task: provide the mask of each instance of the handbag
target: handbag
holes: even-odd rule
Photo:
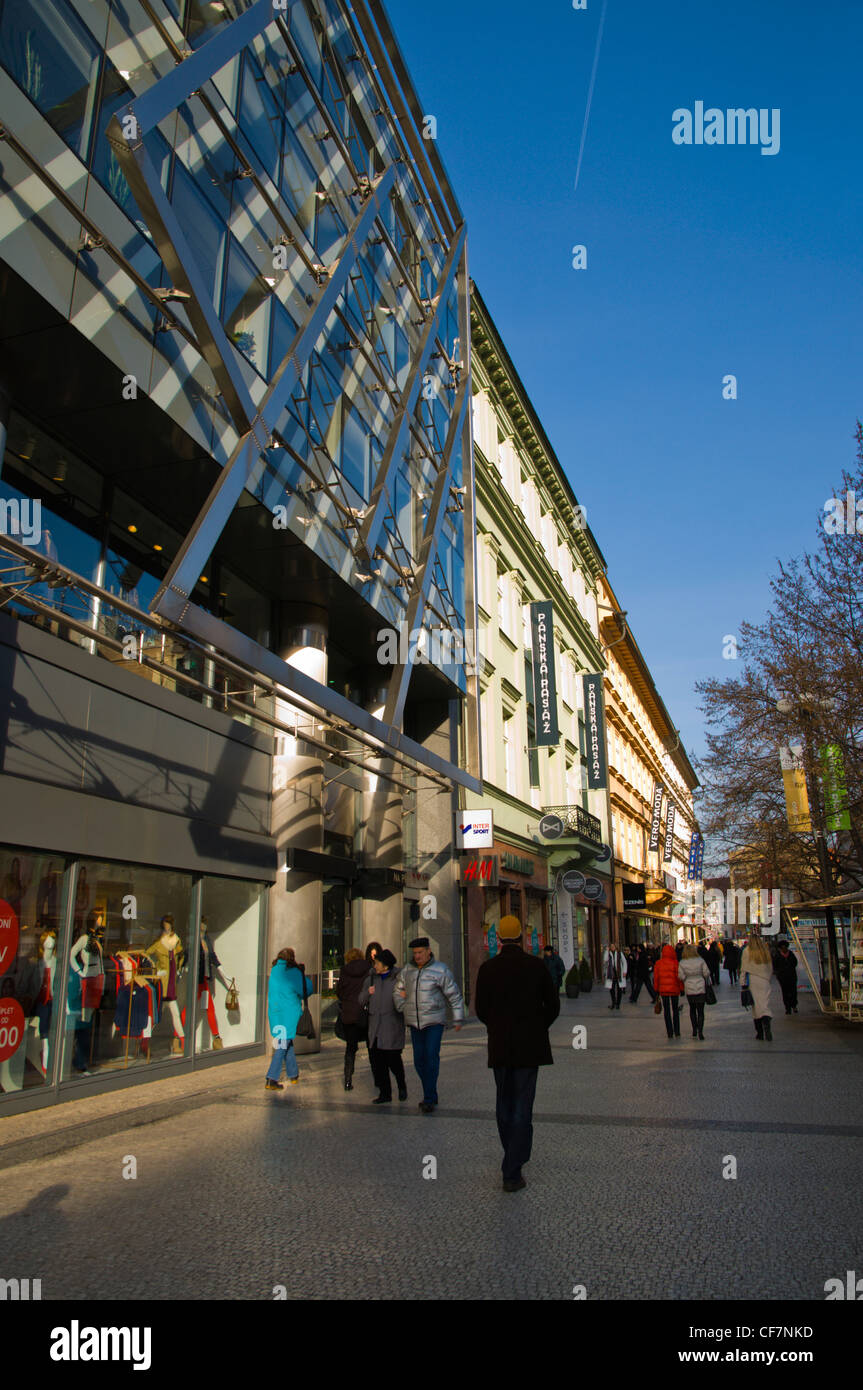
[[[654,1014],[657,1015],[661,1014],[663,1011],[663,1006],[661,1000],[658,995],[654,1002],[653,1009]]]
[[[334,1027],[334,1034],[337,1039],[347,1042],[347,1037],[341,1011],[340,1005],[338,1011]]]
[[[227,1012],[235,1012],[239,1011],[239,1005],[238,990],[235,978],[232,978],[231,983],[226,995],[225,1008]]]
[[[705,1001],[706,1005],[715,1005],[717,1001],[715,992],[711,982],[707,981],[705,985]]]
[[[308,1039],[315,1039],[317,1035],[314,1026],[312,1017],[307,1002],[307,992],[306,979],[304,974],[302,974],[303,996],[303,1007],[301,1015],[296,1028],[296,1036]]]
[[[741,991],[741,1004],[744,1008],[749,1007],[754,1005],[754,999],[748,987],[744,986]]]

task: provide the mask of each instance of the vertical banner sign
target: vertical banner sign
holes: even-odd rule
[[[805,774],[802,758],[802,745],[794,745],[780,747],[780,763],[782,770],[786,802],[787,819],[789,830],[795,833],[811,833],[812,829]]]
[[[601,674],[584,674],[583,679],[587,772],[587,786],[592,789],[603,789],[607,787],[607,768],[605,735],[604,698],[602,684],[603,678]]]
[[[557,706],[553,638],[553,603],[549,600],[530,604],[535,723],[535,747],[547,747],[556,746],[560,743]]]
[[[851,829],[850,814],[847,808],[848,794],[841,747],[835,744],[825,744],[819,751],[822,768],[824,803],[827,831],[834,832]]]
[[[569,892],[558,887],[556,895],[558,933],[558,950],[567,972],[572,966],[575,958],[572,913],[572,904]]]
[[[691,842],[687,878],[692,881],[698,881],[701,877],[704,848],[704,840],[698,832],[693,832]]]
[[[664,788],[662,782],[656,782],[654,786],[652,805],[652,816],[648,847],[648,851],[657,851],[659,847],[659,842],[663,793]]]
[[[676,812],[676,805],[670,798],[667,805],[665,835],[663,857],[663,862],[671,862],[673,858],[674,825]]]

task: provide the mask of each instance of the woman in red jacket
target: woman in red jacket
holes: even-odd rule
[[[661,997],[666,1029],[668,1038],[680,1037],[680,1027],[678,1002],[682,987],[679,973],[677,956],[673,946],[665,945],[662,949],[661,955],[654,968],[654,987],[657,993]]]

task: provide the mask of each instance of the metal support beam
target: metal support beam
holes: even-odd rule
[[[309,359],[344,288],[351,270],[393,185],[395,170],[391,167],[376,181],[373,190],[353,224],[338,262],[334,265],[309,314],[276,372],[257,411],[253,408],[248,427],[229,457],[150,606],[151,610],[181,623],[184,604],[177,605],[177,598],[185,600],[192,591],[242,492],[259,455],[265,451],[281,414]]]
[[[414,361],[411,365],[411,384],[394,424],[378,470],[370,501],[368,514],[364,520],[359,535],[359,542],[370,562],[383,530],[386,498],[389,492],[391,476],[420,394],[424,373],[430,359],[435,342],[439,320],[448,298],[466,237],[466,228],[463,224],[450,248],[445,267],[439,283],[435,309],[427,323]]]
[[[409,645],[411,632],[422,625],[428,592],[431,584],[439,539],[446,515],[452,455],[461,430],[468,397],[468,380],[466,375],[460,383],[449,425],[442,463],[436,479],[428,516],[419,552],[416,580],[408,601],[405,619]],[[394,667],[389,684],[383,722],[393,725],[401,724],[414,661],[409,661]]]

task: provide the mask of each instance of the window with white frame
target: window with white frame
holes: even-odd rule
[[[514,501],[519,500],[521,491],[519,459],[512,439],[506,439],[499,445],[499,465],[505,489],[510,498]]]
[[[494,782],[494,769],[492,765],[490,744],[491,714],[493,696],[491,690],[487,689],[480,695],[481,747],[483,777],[488,780]]]
[[[487,393],[483,390],[473,397],[473,416],[474,438],[486,459],[493,464],[497,464],[497,426],[495,413]]]
[[[537,535],[539,524],[539,501],[535,485],[531,477],[527,477],[521,484],[521,505],[527,525],[533,534]]]
[[[571,591],[572,573],[572,557],[567,545],[563,544],[559,547],[558,556],[557,569],[564,589],[568,595]]]
[[[516,770],[515,749],[515,730],[516,722],[514,714],[504,712],[502,723],[502,739],[504,770],[504,785],[511,794],[518,795]]]

